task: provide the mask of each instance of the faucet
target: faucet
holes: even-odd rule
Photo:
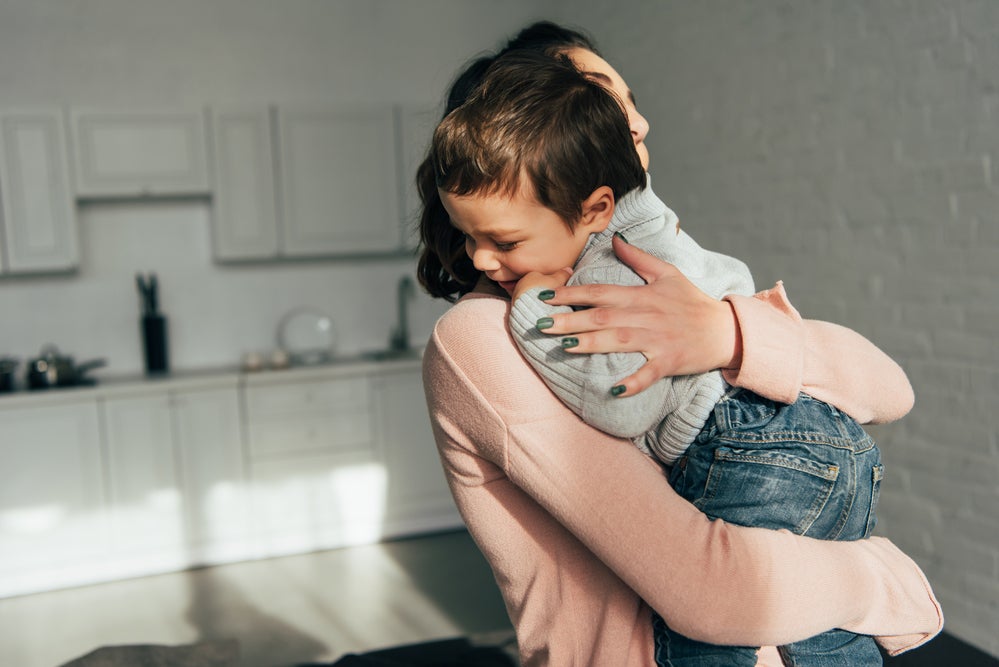
[[[404,351],[410,348],[407,304],[408,300],[415,296],[415,287],[413,281],[407,274],[399,279],[397,286],[397,323],[391,333],[389,346],[392,351]]]

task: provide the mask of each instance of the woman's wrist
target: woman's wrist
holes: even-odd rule
[[[719,340],[718,345],[720,365],[717,367],[724,370],[736,370],[740,368],[743,354],[741,330],[734,306],[727,299],[720,302],[723,307],[718,309],[717,321],[713,330],[718,332]]]

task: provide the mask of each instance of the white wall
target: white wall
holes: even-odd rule
[[[523,1],[498,3],[487,0],[177,0],[89,0],[83,4],[55,0],[0,0],[0,108],[58,105],[101,107],[199,106],[211,103],[327,101],[436,104],[459,65],[538,16],[535,2]],[[211,262],[208,201],[90,204],[78,209],[83,259],[78,274],[62,276],[0,278],[0,354],[29,359],[48,341],[80,359],[104,357],[110,362],[104,373],[129,373],[142,370],[135,271],[159,272],[163,308],[170,320],[172,366],[177,369],[234,364],[244,351],[273,349],[276,326],[284,313],[297,305],[314,306],[332,314],[344,353],[384,346],[395,318],[395,284],[398,277],[414,271],[414,260],[325,261],[223,267]],[[422,296],[413,311],[413,339],[424,340],[446,304]]]
[[[651,121],[652,172],[656,191],[675,208],[688,231],[704,245],[745,258],[762,287],[785,279],[791,298],[805,316],[841,322],[869,336],[905,367],[917,393],[916,409],[899,424],[876,429],[888,468],[880,504],[881,530],[922,564],[943,604],[949,632],[999,656],[999,297],[999,3],[989,0],[874,2],[831,0],[803,3],[762,0],[744,2],[675,0],[584,5],[563,2],[564,16],[589,28],[636,93],[640,108]]]

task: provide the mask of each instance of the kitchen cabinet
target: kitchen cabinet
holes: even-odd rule
[[[72,392],[73,397],[56,402],[6,398],[0,402],[0,423],[4,427],[0,442],[0,597],[77,584],[88,579],[110,553],[108,507],[104,489],[105,480],[100,451],[98,404],[93,396]]]
[[[210,112],[212,157],[215,185],[212,229],[214,254],[221,261],[275,257],[282,253],[275,196],[276,178],[271,127],[271,114],[265,106],[260,108],[214,109]]]
[[[113,392],[102,400],[114,546],[118,571],[124,575],[165,571],[190,565],[224,561],[227,555],[239,549],[239,541],[246,537],[245,484],[237,384],[230,380],[217,386],[159,389],[154,384],[147,388],[131,388],[125,393]]]
[[[402,243],[405,248],[416,249],[419,241],[418,227],[421,203],[416,185],[416,170],[426,156],[435,128],[440,119],[439,111],[435,108],[404,106],[399,109],[400,143],[399,175],[401,200],[400,205],[403,214]]]
[[[385,479],[373,424],[369,375],[358,369],[338,369],[333,373],[304,370],[293,375],[250,376],[245,392],[248,450],[259,544],[267,556],[376,540],[380,534]]]
[[[329,107],[281,107],[277,109],[284,253],[294,256],[371,253],[398,250],[400,221],[396,161],[395,121],[392,107],[352,109]]]
[[[208,195],[210,191],[204,113],[200,110],[145,110],[141,111],[72,109],[71,113],[76,177],[76,193],[79,198],[128,198],[135,197]]]
[[[178,460],[184,503],[184,540],[190,564],[207,564],[227,562],[247,557],[251,547],[250,492],[246,470],[240,396],[234,383],[173,392],[172,399]]]
[[[399,111],[390,105],[361,107],[315,106],[280,106],[272,108],[213,109],[211,113],[212,161],[215,177],[215,209],[213,219],[214,255],[220,261],[323,257],[388,253],[404,248],[400,179]]]
[[[462,525],[445,478],[437,450],[424,398],[421,365],[416,365],[387,366],[375,379],[373,386],[376,422],[379,426],[379,438],[384,444],[383,450],[386,476],[385,525],[384,529],[387,534],[401,534],[449,528]]]
[[[65,115],[60,109],[0,112],[0,211],[2,219],[2,233],[0,237],[0,271],[8,273],[61,271],[74,269],[79,262],[78,236],[70,180]]]
[[[254,513],[261,531],[260,538],[267,555],[372,542],[382,538],[457,527],[462,525],[442,472],[426,410],[419,360],[359,365],[351,368],[325,367],[299,370],[289,375],[249,376],[245,393],[251,473],[256,500]]]
[[[90,387],[0,396],[0,570],[0,597],[221,563],[374,542],[386,538],[462,526],[441,471],[425,406],[419,359],[376,362],[363,360],[253,374],[207,373],[156,379],[135,379]]]

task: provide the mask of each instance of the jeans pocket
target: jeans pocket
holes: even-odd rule
[[[776,529],[787,529],[798,534],[805,534],[822,513],[832,494],[840,473],[840,467],[783,450],[747,449],[719,446],[710,451],[711,462],[687,460],[685,479],[687,497],[705,514],[737,524]],[[704,474],[701,494],[697,494],[695,477],[700,469]]]

